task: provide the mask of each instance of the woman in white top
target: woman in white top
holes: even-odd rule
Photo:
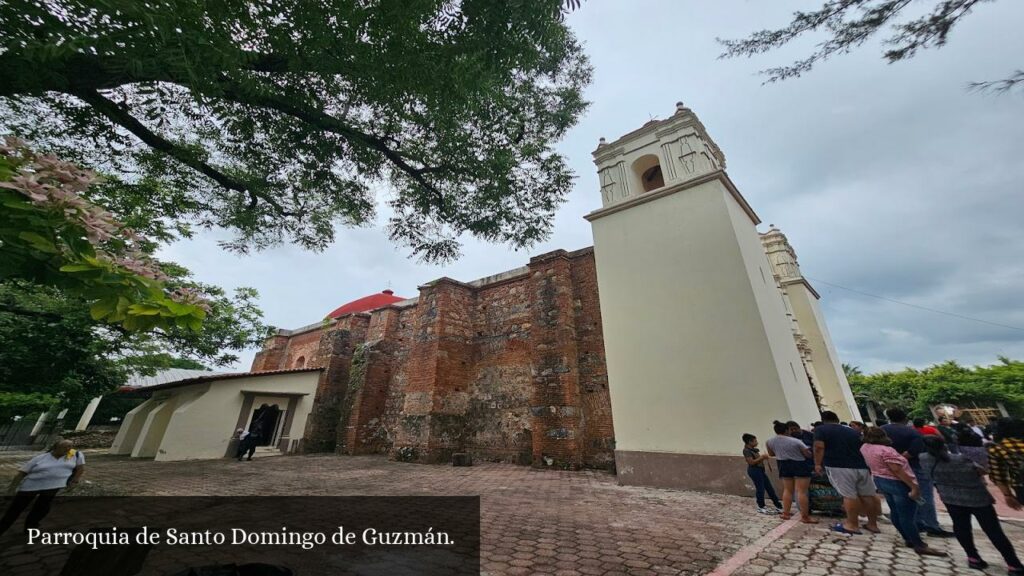
[[[791,509],[794,495],[798,503],[802,522],[810,524],[818,523],[810,515],[809,486],[813,472],[813,462],[809,460],[811,452],[801,439],[790,436],[788,425],[775,420],[774,425],[775,436],[768,440],[766,444],[769,454],[777,459],[780,478],[783,483],[783,509],[782,518],[787,521],[791,516]]]
[[[0,522],[0,536],[10,527],[25,509],[33,505],[25,521],[25,529],[38,528],[41,521],[48,513],[53,499],[61,488],[75,486],[84,471],[85,458],[83,452],[73,450],[73,444],[67,440],[60,440],[47,452],[38,455],[22,466],[10,484],[9,491],[14,494],[14,498]]]

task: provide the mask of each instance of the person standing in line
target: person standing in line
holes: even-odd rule
[[[936,428],[942,436],[946,443],[947,448],[951,453],[955,454],[959,453],[957,437],[956,431],[953,426],[948,416],[944,415],[939,415],[936,421],[937,423]]]
[[[742,454],[748,465],[747,472],[755,487],[755,494],[758,512],[764,514],[779,514],[782,510],[782,505],[778,498],[771,481],[765,471],[764,463],[771,457],[767,454],[761,455],[757,447],[758,441],[755,435],[746,433],[741,436],[744,443]],[[776,508],[775,512],[765,507],[765,495],[766,491]]]
[[[821,414],[822,424],[814,429],[814,452],[815,474],[827,473],[829,480],[842,497],[846,515],[844,521],[831,526],[832,531],[848,534],[862,534],[859,519],[862,510],[867,516],[867,522],[863,528],[874,533],[880,532],[876,521],[881,512],[880,502],[876,495],[877,491],[870,472],[860,451],[861,443],[860,435],[851,428],[840,425],[838,416],[834,412],[826,411]]]
[[[978,437],[982,439],[984,445],[988,444],[990,440],[989,436],[983,428],[977,424],[972,414],[968,412],[962,412],[960,419],[960,422],[971,429]]]
[[[866,430],[860,450],[870,470],[877,489],[885,498],[890,509],[892,522],[903,538],[907,546],[913,548],[919,555],[936,556],[946,556],[945,553],[931,548],[922,540],[916,522],[917,501],[920,497],[919,486],[907,459],[891,447],[891,441],[882,429],[875,427]]]
[[[923,435],[941,435],[940,431],[935,427],[928,424],[925,418],[919,418],[921,417],[913,419],[913,427]]]
[[[956,426],[957,444],[959,452],[987,471],[989,468],[989,460],[988,449],[984,444],[983,438],[975,432],[973,428],[963,423],[958,423]]]
[[[813,434],[811,431],[805,430],[795,421],[790,421],[786,422],[787,428],[788,426],[789,435],[799,439],[809,448],[813,448]],[[813,457],[809,459],[813,464]]]
[[[881,427],[892,442],[892,447],[909,461],[912,470],[917,479],[921,494],[921,499],[917,512],[917,521],[918,527],[930,536],[947,538],[952,537],[953,533],[943,529],[938,520],[934,497],[934,490],[929,479],[922,474],[918,457],[924,450],[923,435],[908,423],[906,412],[898,408],[890,408],[885,412],[891,423]]]
[[[852,421],[849,423],[849,427],[856,431],[863,436],[866,429],[865,423],[858,421]]]
[[[1000,419],[997,424],[998,441],[988,447],[988,461],[991,480],[1001,492],[1007,505],[1015,510],[1021,510],[1024,499],[1024,421],[1017,419],[1007,419]]]
[[[32,506],[25,520],[25,529],[38,528],[41,522],[49,512],[54,498],[60,489],[74,487],[80,479],[84,471],[85,458],[82,452],[74,450],[72,442],[68,440],[58,440],[50,451],[37,455],[20,468],[10,484],[10,490],[15,495],[0,522],[0,536],[10,528],[25,509]]]
[[[994,506],[994,499],[988,490],[983,479],[984,471],[964,455],[950,455],[941,436],[929,436],[924,439],[926,452],[920,456],[923,471],[931,479],[952,519],[954,532],[958,541],[968,557],[968,567],[982,571],[989,566],[980,556],[973,539],[972,516],[977,519],[980,526],[995,548],[999,551],[1007,565],[1009,576],[1024,576],[1024,567],[1017,556],[1013,546],[1003,531]]]
[[[778,463],[779,475],[783,483],[783,508],[782,517],[785,521],[791,518],[791,507],[795,495],[803,523],[812,524],[818,523],[810,516],[809,491],[809,486],[814,466],[809,464],[807,458],[811,456],[811,452],[802,441],[789,435],[789,429],[786,423],[775,421],[773,426],[776,436],[766,441],[766,447],[770,456],[775,457]]]

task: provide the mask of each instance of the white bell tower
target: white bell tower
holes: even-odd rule
[[[621,483],[749,494],[744,482],[741,434],[751,432],[763,442],[772,436],[772,420],[795,420],[806,426],[819,418],[818,407],[793,337],[790,319],[755,225],[761,222],[725,172],[725,157],[692,111],[679,103],[672,117],[648,123],[611,143],[602,140],[593,155],[600,179],[602,207],[586,217],[592,223],[606,355],[616,441],[616,465]]]

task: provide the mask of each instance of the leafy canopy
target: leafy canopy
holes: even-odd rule
[[[0,280],[25,280],[61,288],[82,297],[93,318],[116,324],[133,331],[175,326],[195,331],[200,329],[209,307],[199,295],[187,287],[167,288],[166,281],[171,279],[148,254],[155,245],[114,219],[111,213],[91,203],[83,196],[99,181],[94,173],[53,157],[38,155],[11,138],[0,147]]]
[[[523,248],[549,236],[553,214],[571,187],[572,173],[553,147],[585,110],[582,92],[591,71],[576,39],[562,20],[562,12],[579,4],[560,0],[322,0],[220,1],[176,0],[9,0],[0,5],[0,127],[60,155],[91,165],[132,185],[147,180],[155,216],[179,224],[226,227],[238,233],[228,247],[244,251],[288,240],[316,250],[332,242],[335,224],[364,225],[373,220],[379,197],[390,206],[389,235],[424,260],[446,260],[458,255],[460,234]]]
[[[187,286],[205,295],[210,310],[199,332],[173,325],[144,332],[131,332],[93,318],[86,302],[81,296],[49,286],[11,280],[0,282],[0,380],[0,418],[15,414],[27,414],[59,404],[66,407],[81,406],[91,398],[111,392],[124,383],[130,374],[152,374],[155,370],[173,367],[227,366],[238,360],[234,352],[260,344],[270,331],[261,323],[262,315],[254,302],[256,295],[252,289],[240,289],[231,297],[218,288],[193,282],[182,267],[163,265],[174,274],[168,282],[178,286]]]
[[[761,30],[742,40],[718,40],[725,48],[722,58],[757,55],[777,49],[805,35],[824,32],[827,36],[810,55],[789,65],[770,68],[762,71],[768,82],[790,79],[808,72],[821,62],[859,47],[887,28],[890,34],[883,41],[884,48],[883,57],[890,63],[911,58],[921,50],[942,47],[947,43],[951,32],[976,6],[994,0],[932,0],[920,3],[909,0],[828,0],[817,10],[795,12],[790,23],[782,28]],[[1004,92],[1024,84],[1024,70],[1018,70],[1005,79],[969,84],[974,89]],[[928,4],[926,8],[913,15],[908,14],[922,4]]]
[[[964,367],[953,361],[938,364],[922,370],[908,368],[895,372],[883,372],[865,375],[855,369],[856,373],[848,373],[851,388],[855,396],[862,400],[870,400],[882,408],[897,407],[912,410],[914,415],[927,416],[931,414],[930,406],[947,403],[967,407],[974,403],[980,406],[993,406],[998,402],[1004,403],[1008,409],[1017,414],[1024,412],[1024,362],[1001,357],[999,363],[989,366]]]

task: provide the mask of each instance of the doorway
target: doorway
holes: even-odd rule
[[[281,425],[283,421],[281,408],[276,404],[263,403],[253,411],[248,429],[250,433],[256,435],[255,446],[275,446],[279,438]]]

